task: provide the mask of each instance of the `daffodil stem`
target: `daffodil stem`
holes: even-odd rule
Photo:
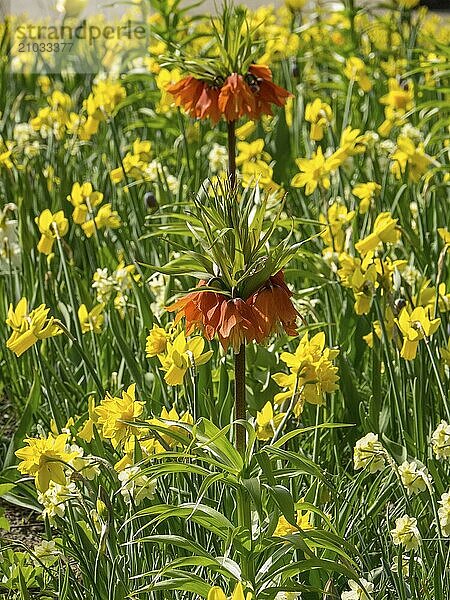
[[[232,189],[236,186],[236,140],[235,121],[230,121],[227,123],[228,131],[228,165],[230,184]]]
[[[40,373],[45,387],[46,395],[50,410],[51,415],[53,420],[55,424],[58,429],[62,424],[60,411],[54,405],[49,382],[47,378],[47,371],[44,367],[42,363],[41,357],[38,350],[35,347],[35,354]]]
[[[342,126],[342,132],[344,131],[348,124],[350,113],[351,104],[354,84],[354,80],[352,78],[349,82],[349,83],[345,105]]]
[[[444,407],[447,419],[450,419],[450,409],[448,404],[447,397],[442,384],[439,373],[433,353],[430,347],[429,339],[424,335],[424,340],[430,360],[436,379],[437,384],[441,397]]]
[[[245,345],[242,344],[239,352],[235,354],[234,358],[235,364],[235,420],[245,420],[246,416],[246,400],[245,377],[246,366]],[[235,429],[235,440],[237,450],[243,455],[245,450],[246,440],[246,429],[241,425],[236,422]]]

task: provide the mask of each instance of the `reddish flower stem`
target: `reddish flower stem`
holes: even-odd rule
[[[235,420],[245,420],[246,416],[246,394],[245,383],[246,369],[245,342],[243,342],[239,352],[234,354],[235,380],[235,388],[234,392],[235,406]],[[236,187],[236,144],[235,121],[227,121],[228,133],[228,165],[230,184],[232,190]],[[245,450],[246,438],[246,429],[241,425],[235,424],[235,441],[237,450],[243,455]]]

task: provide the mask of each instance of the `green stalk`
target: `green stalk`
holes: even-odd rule
[[[65,258],[60,237],[55,226],[57,243],[60,255],[61,262],[62,264],[70,301],[73,313],[73,317],[75,328],[77,335],[80,339],[82,335],[81,328],[79,321],[77,317],[77,307],[75,303],[72,285],[69,275]]]
[[[51,416],[59,432],[60,427],[63,423],[61,419],[60,420],[61,412],[56,405],[55,407],[54,405],[47,376],[47,371],[44,369],[41,358],[40,353],[36,346],[34,347],[36,359],[42,378],[46,391],[46,395],[48,403],[50,410]]]
[[[424,341],[427,349],[434,373],[435,373],[437,385],[443,402],[447,419],[450,419],[450,411],[447,398],[441,381],[439,371],[436,364],[435,357],[434,357],[429,344],[429,339],[424,335]]]
[[[391,355],[389,345],[389,340],[385,326],[383,314],[380,307],[377,296],[374,296],[374,304],[382,333],[383,348],[389,375],[395,399],[395,405],[399,421],[402,444],[406,447],[405,435],[406,425],[402,417],[402,413],[400,407],[400,395],[397,384],[397,380]]]
[[[242,344],[239,352],[234,354],[235,378],[235,420],[245,420],[246,416],[246,400],[245,377],[246,363],[245,348],[245,344]],[[238,452],[243,456],[245,452],[246,438],[246,429],[241,425],[237,423],[235,425],[235,441]]]
[[[178,120],[181,131],[182,132],[183,142],[185,149],[186,157],[186,161],[188,174],[190,181],[192,178],[191,161],[190,154],[189,145],[186,134],[185,122],[180,110],[178,107]]]
[[[83,360],[84,365],[92,376],[95,382],[98,391],[101,397],[105,396],[102,384],[98,375],[91,361],[85,352],[84,349],[78,339],[75,337],[73,335],[61,321],[55,320],[58,326],[68,337],[72,342],[74,346],[77,350],[80,356]]]
[[[235,125],[235,121],[230,121],[227,123],[228,131],[228,155],[229,173],[230,183],[232,189],[236,186],[236,140]]]
[[[74,323],[77,337],[80,341],[79,342],[80,349],[82,346],[82,335],[81,326],[77,314],[77,308],[75,303],[72,285],[69,275],[65,258],[59,233],[55,225],[55,230],[57,242],[58,247],[63,268],[64,275],[68,291],[70,303],[72,308],[73,318]],[[83,366],[86,382],[88,381],[88,373],[86,368],[86,364],[84,361]]]
[[[342,127],[342,132],[344,131],[348,124],[348,122],[350,114],[351,103],[354,84],[354,80],[352,78],[349,82],[347,93],[343,118]]]

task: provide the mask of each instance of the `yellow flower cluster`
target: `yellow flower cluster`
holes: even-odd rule
[[[257,412],[256,421],[256,434],[258,439],[264,441],[272,439],[277,429],[282,421],[285,414],[280,412],[275,414],[272,404],[269,400],[261,410]]]
[[[299,531],[312,529],[313,527],[311,521],[312,516],[310,511],[296,510],[296,525],[291,524],[287,520],[283,515],[279,517],[277,525],[275,530],[272,536],[279,537],[284,537],[288,535],[293,535]],[[301,506],[302,500],[298,504],[298,506]]]
[[[203,352],[205,344],[205,340],[199,336],[195,336],[187,340],[183,331],[175,336],[167,332],[162,328],[154,325],[147,338],[146,349],[147,358],[157,356],[161,364],[162,369],[165,373],[164,379],[168,385],[172,386],[181,385],[188,370],[206,363],[212,355],[212,351]]]
[[[333,113],[330,105],[324,102],[322,102],[320,98],[316,98],[313,102],[308,103],[305,109],[305,120],[311,123],[311,127],[310,136],[312,141],[319,141],[323,139],[325,128],[330,124],[333,117]]]
[[[294,187],[305,187],[305,195],[311,195],[318,187],[325,190],[329,189],[331,184],[330,179],[330,175],[345,163],[348,158],[365,152],[367,145],[367,137],[360,134],[360,130],[348,126],[342,132],[340,140],[340,144],[336,151],[328,157],[324,156],[322,148],[319,146],[309,159],[303,158],[295,159],[300,172],[293,177],[291,184]]]
[[[164,406],[159,416],[143,421],[133,434],[125,439],[122,445],[123,456],[115,465],[116,471],[121,472],[134,464],[136,453],[136,445],[137,443],[144,457],[151,456],[155,454],[161,454],[175,448],[179,443],[176,437],[177,433],[186,435],[186,431],[182,425],[193,425],[193,416],[187,411],[181,417],[174,406],[168,411]]]
[[[28,303],[26,298],[22,298],[18,303],[15,309],[11,303],[8,312],[8,316],[5,323],[13,330],[7,342],[6,346],[19,357],[38,341],[61,334],[63,332],[55,321],[53,317],[48,317],[49,309],[43,304],[28,313]]]
[[[362,257],[353,257],[343,251],[339,256],[339,265],[338,276],[343,286],[352,289],[355,299],[355,312],[359,315],[368,314],[376,291],[380,286],[386,293],[392,289],[394,270],[401,270],[406,266],[406,262],[401,260],[392,261],[389,257],[383,258],[376,255],[376,251],[381,244],[396,243],[400,240],[401,233],[397,225],[397,219],[393,219],[389,212],[379,214],[374,223],[370,234],[355,244],[356,249]]]
[[[49,209],[45,209],[39,216],[35,218],[35,221],[41,234],[41,237],[37,247],[38,251],[48,256],[52,253],[54,242],[59,238],[63,237],[68,232],[68,221],[62,210],[53,214]]]
[[[274,401],[280,405],[287,400],[295,401],[294,412],[297,417],[301,415],[305,402],[319,405],[324,403],[324,394],[334,392],[338,387],[337,382],[340,378],[337,374],[338,368],[333,365],[333,361],[340,351],[325,347],[325,334],[321,332],[309,339],[308,332],[304,335],[294,353],[283,352],[280,357],[290,369],[290,374],[278,373],[272,376],[276,383],[285,390],[275,396]]]
[[[104,304],[101,303],[94,306],[89,312],[85,304],[81,305],[78,310],[78,316],[81,328],[82,334],[86,333],[91,332],[96,334],[101,333],[103,327],[104,321]]]
[[[105,121],[112,116],[118,106],[126,97],[126,90],[119,82],[107,80],[103,80],[94,85],[90,94],[84,103],[84,107],[87,112],[87,118],[81,121],[78,133],[80,139],[88,140],[93,135],[97,133],[101,122]]]
[[[323,251],[324,255],[331,253],[341,253],[344,249],[346,227],[352,220],[355,214],[354,211],[348,211],[345,205],[335,202],[328,208],[327,215],[320,214],[319,218],[320,222],[326,225],[326,229],[321,233],[321,236],[327,246]]]
[[[122,166],[119,167],[111,171],[110,176],[113,183],[117,184],[121,182],[126,178],[137,180],[145,179],[147,170],[152,157],[151,150],[151,142],[138,139],[133,142],[132,151],[127,153],[122,160]]]
[[[56,436],[49,434],[47,438],[27,438],[24,442],[28,445],[16,451],[16,455],[21,461],[17,468],[23,474],[27,474],[35,477],[35,483],[36,487],[39,491],[44,492],[49,488],[51,481],[61,485],[66,485],[66,479],[64,471],[68,463],[78,454],[67,449],[67,444],[68,434],[63,434]]]
[[[78,119],[78,115],[72,111],[73,103],[71,98],[67,93],[55,89],[47,99],[47,106],[40,109],[35,117],[30,120],[30,124],[34,131],[38,132],[45,139],[54,136],[57,140],[61,140],[65,136],[66,132],[73,132],[73,128]]]
[[[138,435],[139,429],[131,424],[143,413],[144,402],[135,401],[135,384],[131,384],[126,391],[123,391],[121,397],[112,397],[109,393],[95,410],[97,418],[96,424],[100,428],[102,436],[106,439],[110,439],[114,447],[125,441],[132,435]]]
[[[345,76],[351,81],[357,82],[359,86],[363,92],[369,92],[372,88],[372,84],[368,76],[366,71],[366,67],[363,61],[358,57],[353,56],[347,59],[345,67],[343,71]]]
[[[401,179],[404,174],[408,174],[409,181],[417,183],[430,166],[431,158],[425,154],[424,146],[421,142],[417,147],[412,140],[408,136],[400,135],[397,139],[397,148],[391,157],[394,162],[390,168],[397,179]]]
[[[236,164],[240,169],[242,177],[242,183],[244,187],[254,187],[258,185],[262,188],[269,188],[278,187],[272,180],[273,170],[270,165],[271,157],[264,149],[264,139],[258,139],[252,142],[241,141],[237,143],[238,154],[236,160]]]
[[[379,133],[385,137],[389,135],[393,127],[402,125],[405,121],[405,114],[414,107],[414,88],[412,82],[399,83],[396,78],[390,78],[388,82],[388,93],[380,98],[380,103],[385,105],[385,120],[378,129]]]
[[[121,226],[121,221],[117,211],[113,211],[110,203],[103,205],[95,214],[94,209],[102,203],[103,199],[103,193],[93,190],[93,186],[89,181],[82,184],[75,182],[72,187],[71,193],[67,198],[71,203],[74,208],[72,216],[74,223],[80,225],[87,238],[90,238],[95,232],[104,228],[115,229]]]

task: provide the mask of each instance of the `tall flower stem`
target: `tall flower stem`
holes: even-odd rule
[[[246,416],[246,401],[245,378],[246,365],[245,344],[244,342],[240,348],[239,352],[234,354],[235,384],[235,392],[234,396],[235,402],[235,420],[244,420]],[[230,184],[231,189],[234,190],[236,183],[236,144],[235,121],[230,121],[227,123],[228,131],[228,168]],[[243,455],[245,451],[246,437],[246,433],[245,428],[241,425],[236,423],[235,430],[235,441],[237,450]]]
[[[245,345],[242,344],[239,352],[234,355],[235,379],[235,420],[245,420],[246,416],[246,399],[245,378],[246,364]],[[241,425],[236,422],[235,429],[235,441],[237,450],[243,455],[245,451],[246,439],[246,429]]]

